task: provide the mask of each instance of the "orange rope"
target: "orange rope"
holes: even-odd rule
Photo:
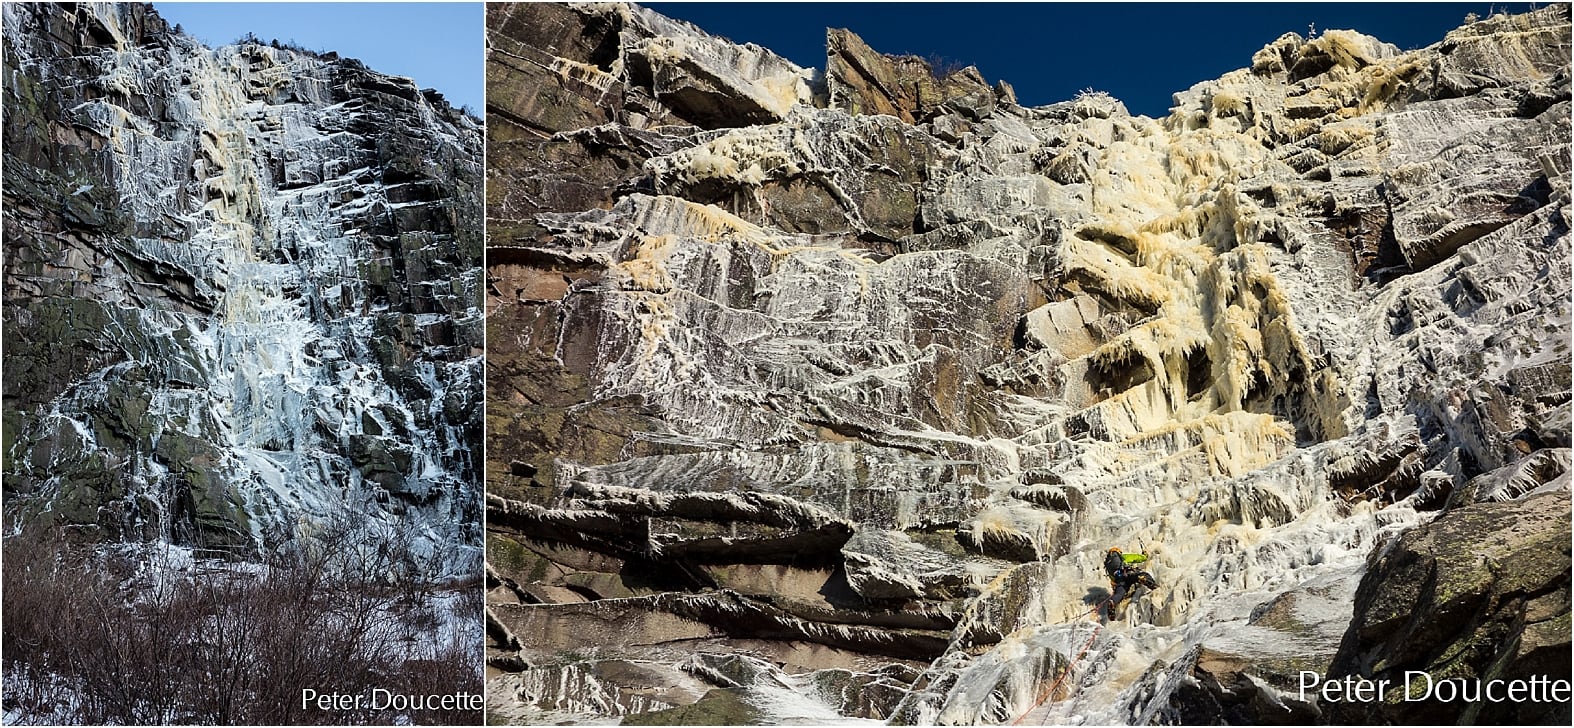
[[[1018,725],[1027,715],[1041,706],[1051,697],[1061,684],[1070,674],[1075,665],[1087,652],[1102,629],[1102,625],[1096,625],[1092,633],[1077,655],[1073,658],[1048,690],[1044,691],[1033,705],[1016,718],[1011,725]],[[1103,605],[1099,605],[1078,618],[1095,613]]]

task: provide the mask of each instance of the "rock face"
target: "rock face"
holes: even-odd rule
[[[397,538],[411,547],[411,573],[426,577],[475,574],[480,549],[479,444],[481,425],[480,125],[408,79],[381,75],[352,60],[249,42],[210,49],[171,29],[147,5],[43,5],[5,6],[5,494],[7,518],[64,529],[83,541],[165,542],[240,559],[325,529],[352,528],[373,542]]]
[[[830,31],[824,75],[628,5],[489,7],[489,58],[488,541],[494,712],[529,721],[629,716],[629,722],[875,719],[904,723],[1300,722],[1326,718],[1316,702],[1286,699],[1300,670],[1364,671],[1386,646],[1341,639],[1377,587],[1357,586],[1373,551],[1425,521],[1440,531],[1414,548],[1468,552],[1483,533],[1447,523],[1495,508],[1541,514],[1569,509],[1569,17],[1565,5],[1477,22],[1410,53],[1348,30],[1274,40],[1240,70],[1181,93],[1166,120],[1135,117],[1103,93],[1030,109],[967,69],[938,77],[918,60],[880,56],[847,31]],[[1160,588],[1103,626],[1091,618],[1107,594],[1099,563],[1108,547],[1150,547]],[[1515,665],[1509,630],[1458,633]],[[1568,604],[1540,601],[1535,624],[1567,622]],[[1568,652],[1567,634],[1535,649]]]
[[[1014,95],[1005,83],[992,90],[976,69],[971,67],[948,71],[931,67],[930,63],[914,56],[887,57],[872,49],[856,35],[846,29],[829,29],[827,36],[827,83],[830,103],[853,113],[890,115],[909,123],[938,117],[959,116],[962,123],[982,120],[994,113],[997,100],[1014,103]]]
[[[1387,701],[1326,703],[1323,708],[1331,722],[1368,723],[1408,720],[1464,722],[1484,724],[1562,724],[1570,719],[1568,702],[1475,700],[1465,709],[1435,686],[1447,680],[1477,683],[1527,681],[1546,676],[1569,680],[1570,598],[1570,520],[1565,496],[1551,491],[1511,503],[1482,503],[1451,512],[1433,523],[1405,534],[1370,567],[1356,595],[1354,620],[1332,664],[1331,679],[1351,674],[1391,682],[1395,694]]]

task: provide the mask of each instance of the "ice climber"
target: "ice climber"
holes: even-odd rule
[[[1155,590],[1158,586],[1151,575],[1136,566],[1149,560],[1146,552],[1139,554],[1123,554],[1119,548],[1112,547],[1107,551],[1104,563],[1105,571],[1110,579],[1113,593],[1109,603],[1112,608],[1130,596],[1135,586],[1139,584]]]

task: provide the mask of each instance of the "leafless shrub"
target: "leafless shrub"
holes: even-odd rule
[[[402,716],[376,709],[321,711],[302,704],[302,690],[370,696],[374,688],[426,695],[481,691],[479,608],[457,618],[475,622],[473,629],[446,628],[448,617],[434,598],[434,586],[410,577],[412,557],[397,538],[372,548],[350,528],[340,526],[298,546],[266,555],[260,564],[197,563],[184,569],[153,564],[124,579],[87,547],[69,544],[51,534],[27,533],[6,538],[3,549],[5,708],[31,722],[94,724],[249,724],[480,723],[477,711],[421,711]],[[479,583],[467,587],[480,597]]]
[[[932,77],[936,80],[942,81],[954,74],[967,68],[968,64],[956,59],[944,56],[937,53],[930,53],[923,57],[923,61],[928,65]]]

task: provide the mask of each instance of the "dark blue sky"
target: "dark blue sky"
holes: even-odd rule
[[[365,3],[301,2],[277,3],[214,2],[156,2],[156,10],[172,25],[180,23],[185,31],[211,47],[230,43],[250,32],[264,40],[276,39],[316,51],[336,51],[342,56],[359,59],[376,71],[413,78],[420,88],[435,88],[455,107],[467,106],[479,113],[483,109],[484,11],[482,3]]]
[[[695,23],[710,33],[767,47],[802,66],[824,67],[824,28],[848,27],[881,53],[933,56],[977,67],[991,83],[1003,79],[1011,83],[1023,105],[1042,105],[1067,100],[1086,87],[1105,91],[1124,101],[1132,114],[1167,115],[1172,93],[1250,64],[1252,54],[1287,31],[1305,35],[1313,22],[1318,30],[1352,28],[1408,50],[1436,43],[1471,11],[1485,17],[1493,7],[1522,13],[1529,4],[1447,3],[1234,3],[1228,4],[1142,3],[647,3],[658,12]]]

